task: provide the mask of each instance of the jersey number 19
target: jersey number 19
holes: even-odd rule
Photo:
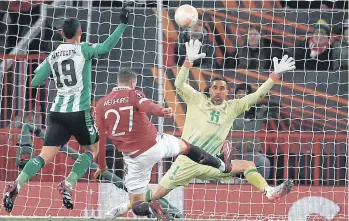
[[[56,62],[53,64],[53,68],[57,79],[56,83],[58,88],[62,88],[64,86],[61,80],[61,76],[64,77],[64,84],[67,86],[73,86],[77,84],[77,80],[75,70],[74,62],[72,59],[68,59],[60,62]],[[61,67],[61,73],[59,70],[59,64]]]
[[[129,115],[128,128],[128,132],[130,132],[132,131],[133,123],[133,106],[126,106],[124,107],[120,107],[118,111],[114,109],[110,109],[106,111],[104,116],[106,120],[108,119],[108,115],[111,113],[113,113],[116,117],[116,118],[112,131],[111,135],[114,136],[121,136],[125,134],[125,132],[122,132],[116,133],[117,128],[120,122],[120,115],[119,111],[124,111],[129,110]]]

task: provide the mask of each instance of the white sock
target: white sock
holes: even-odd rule
[[[65,181],[65,185],[67,185],[71,190],[73,187],[73,185],[67,181],[65,179],[64,183]]]
[[[123,214],[127,213],[129,210],[129,202],[125,203],[124,203],[120,205],[120,213]]]
[[[264,194],[267,196],[271,194],[268,193],[270,193],[272,189],[273,191],[273,187],[268,186],[268,188],[267,186],[264,190]]]
[[[226,170],[225,164],[221,159],[217,158],[220,162],[220,166],[219,169],[221,172],[225,172]]]

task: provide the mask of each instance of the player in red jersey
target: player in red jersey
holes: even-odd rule
[[[144,194],[150,180],[152,167],[163,158],[172,157],[182,154],[186,155],[192,160],[199,163],[217,168],[224,172],[228,172],[231,170],[229,160],[225,159],[225,163],[221,160],[206,153],[203,149],[189,144],[182,140],[167,134],[159,134],[156,129],[147,116],[149,114],[160,117],[171,117],[173,114],[171,108],[165,108],[160,105],[154,103],[146,98],[143,92],[135,89],[137,82],[137,75],[130,70],[122,69],[118,76],[118,87],[114,88],[113,91],[101,99],[98,103],[96,109],[96,120],[100,136],[101,144],[106,143],[106,138],[105,133],[119,151],[123,153],[124,161],[126,165],[126,170],[125,185],[128,190],[132,209],[135,214],[141,216],[146,216],[152,214],[161,219],[167,219],[167,216],[162,209],[158,201],[154,201],[150,203],[145,202]],[[105,146],[100,146],[100,150],[98,158],[99,170],[96,172],[95,177],[107,169],[105,158]]]

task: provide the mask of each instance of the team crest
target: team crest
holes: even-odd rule
[[[136,96],[139,100],[140,99],[144,98],[144,95],[138,92],[136,92]]]

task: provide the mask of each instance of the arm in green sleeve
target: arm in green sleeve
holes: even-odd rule
[[[51,70],[49,64],[45,58],[45,61],[40,64],[35,71],[34,70],[35,75],[31,82],[31,86],[36,87],[37,87],[43,84],[47,77],[49,77],[51,74]]]
[[[190,62],[186,61],[185,61],[178,74],[175,81],[175,85],[177,93],[179,94],[184,101],[184,102],[189,103],[192,101],[196,100],[197,97],[201,95],[201,93],[197,91],[188,84],[186,83],[188,79],[190,67],[193,65]]]
[[[82,46],[82,51],[86,59],[90,59],[98,57],[98,55],[102,55],[107,53],[111,51],[113,49],[120,39],[123,33],[127,26],[127,25],[122,23],[118,25],[118,26],[110,36],[102,43],[90,45],[86,43],[85,42]]]
[[[109,52],[113,49],[120,39],[123,33],[127,26],[127,25],[122,23],[118,25],[118,26],[110,36],[102,43],[96,46],[97,55],[98,54],[104,54]]]

